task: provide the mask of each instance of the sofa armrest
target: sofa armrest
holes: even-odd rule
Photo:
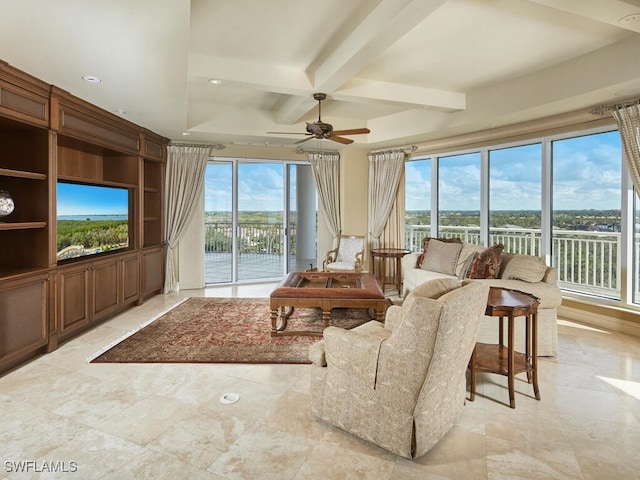
[[[370,388],[375,388],[379,351],[384,338],[379,335],[358,332],[331,326],[324,329],[324,351],[328,368],[336,368],[354,380]]]
[[[410,253],[405,255],[401,258],[402,278],[404,280],[404,272],[410,270],[408,269],[417,268],[417,261],[421,253]]]

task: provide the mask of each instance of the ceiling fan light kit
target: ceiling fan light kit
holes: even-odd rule
[[[306,129],[307,133],[279,132],[266,132],[270,134],[294,134],[307,136],[308,137],[294,143],[299,144],[305,142],[314,138],[319,139],[326,139],[343,144],[349,144],[354,143],[352,139],[345,138],[341,135],[350,135],[367,134],[371,131],[367,128],[362,128],[339,130],[334,130],[332,125],[321,121],[321,102],[327,98],[327,94],[318,92],[313,94],[313,98],[318,102],[318,120],[315,122],[306,122]]]

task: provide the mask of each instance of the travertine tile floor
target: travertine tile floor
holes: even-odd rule
[[[558,358],[540,360],[541,401],[532,400],[532,388],[522,380],[517,381],[516,410],[508,408],[505,378],[494,375],[480,375],[476,402],[467,402],[459,423],[431,452],[413,462],[399,458],[312,418],[309,408],[309,365],[87,364],[86,359],[93,353],[187,296],[222,296],[267,297],[274,284],[232,287],[220,287],[157,296],[22,367],[0,378],[0,479],[47,478],[97,479],[361,479],[473,479],[498,478],[625,479],[640,478],[640,339],[561,321]],[[218,399],[228,391],[242,395],[238,403],[223,406]],[[67,470],[56,474],[33,471],[49,469]]]

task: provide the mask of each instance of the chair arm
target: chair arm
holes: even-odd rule
[[[355,256],[354,266],[356,270],[360,270],[362,268],[363,264],[363,256],[364,252],[362,251],[358,252],[357,252]]]
[[[324,351],[328,368],[335,368],[354,380],[370,388],[375,388],[379,352],[381,344],[385,339],[378,335],[364,334],[331,326],[324,329]]]
[[[398,326],[401,320],[400,314],[401,310],[401,307],[397,305],[392,305],[387,308],[386,312],[385,317],[384,327],[389,330],[392,331]]]
[[[411,254],[404,255],[401,259],[402,276],[404,280],[404,273],[409,270],[417,267],[417,261],[421,253],[409,253]]]

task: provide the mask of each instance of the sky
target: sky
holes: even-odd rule
[[[600,209],[621,209],[621,169],[622,155],[619,135],[617,131],[605,133],[562,140],[552,142],[553,174],[553,206],[555,210]],[[541,210],[542,145],[538,143],[529,145],[489,151],[489,201],[491,210]],[[441,158],[439,165],[439,207],[443,210],[480,210],[480,152]],[[430,210],[431,169],[429,160],[406,163],[406,210]]]
[[[60,182],[57,185],[57,215],[61,216],[74,215],[128,215],[128,189],[97,186],[92,186]]]

